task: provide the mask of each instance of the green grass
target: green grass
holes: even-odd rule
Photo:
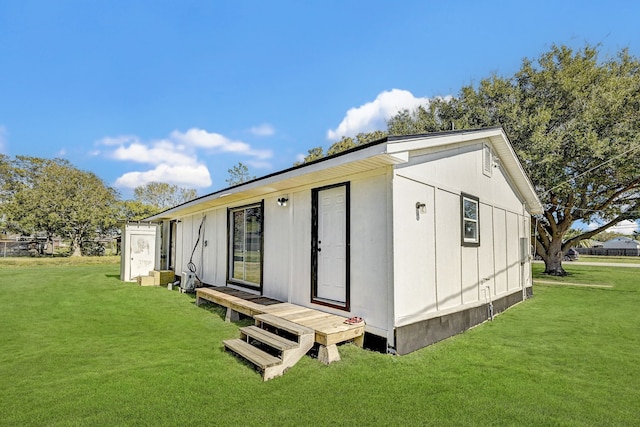
[[[24,257],[0,258],[0,269],[7,268],[30,268],[42,266],[57,267],[83,266],[90,265],[104,265],[108,264],[115,265],[120,265],[120,256],[71,257],[67,256],[61,257],[42,256],[40,257]]]
[[[637,359],[640,349],[640,286],[636,270],[581,266],[567,263],[567,282],[613,284],[611,289],[535,285],[535,297],[507,311],[490,322],[435,345],[402,357],[379,354],[348,345],[340,347],[342,361],[326,367],[307,356],[282,377],[263,383],[259,375],[223,350],[222,339],[238,337],[238,325],[223,322],[223,310],[197,308],[191,296],[174,291],[119,282],[117,264],[15,267],[0,263],[0,426],[231,425],[471,425],[637,425],[640,408],[640,364]],[[542,266],[536,264],[534,274],[539,277]]]
[[[640,263],[640,257],[622,256],[606,256],[584,255],[580,255],[578,262],[589,262],[612,263],[633,263],[637,264]]]

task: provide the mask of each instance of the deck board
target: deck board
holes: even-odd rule
[[[266,369],[266,368],[280,364],[281,360],[278,358],[262,351],[255,347],[239,339],[232,339],[223,341],[224,346],[234,352],[240,354],[262,370]]]
[[[315,330],[315,342],[327,346],[358,338],[364,334],[364,325],[350,325],[343,323],[347,318],[318,310],[289,303],[235,289],[223,287],[216,287],[212,288],[196,288],[197,297],[213,302],[252,317],[261,314],[270,314]]]

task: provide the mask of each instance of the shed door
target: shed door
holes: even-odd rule
[[[312,204],[313,202],[312,271],[312,301],[318,303],[348,309],[349,304],[349,183],[313,190]]]
[[[155,259],[155,246],[156,238],[155,233],[151,234],[147,233],[143,234],[138,234],[132,233],[130,236],[130,278],[135,278],[142,275],[145,276],[154,269]]]

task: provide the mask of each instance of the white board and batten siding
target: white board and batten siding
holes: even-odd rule
[[[396,327],[440,316],[464,309],[484,304],[489,296],[493,299],[510,294],[528,285],[529,265],[521,264],[520,238],[529,239],[529,216],[509,179],[500,168],[496,167],[488,175],[482,172],[485,142],[477,142],[442,151],[416,153],[409,162],[396,168],[394,182],[394,322]],[[461,192],[479,198],[479,218],[480,244],[470,248],[461,244]],[[426,204],[426,213],[419,213],[415,205],[417,201]]]
[[[391,137],[331,158],[287,170],[178,206],[151,219],[176,221],[175,273],[186,272],[191,258],[203,283],[219,286],[236,286],[227,284],[229,223],[229,210],[260,203],[263,207],[262,248],[262,295],[339,315],[364,317],[367,331],[385,338],[393,346],[396,334],[403,328],[405,336],[418,333],[421,327],[432,319],[468,310],[478,310],[488,298],[515,301],[511,296],[530,285],[531,269],[528,257],[530,214],[542,212],[542,208],[502,129],[491,128],[486,130],[460,131],[443,134]],[[319,258],[320,241],[337,237],[332,232],[325,238],[314,237],[314,212],[326,212],[315,201],[333,193],[348,195],[349,248],[348,300],[340,306],[342,295],[325,289],[312,295],[312,261]],[[461,194],[467,195],[478,201],[480,245],[469,246],[462,243]],[[330,214],[341,215],[341,206],[334,205]],[[276,202],[282,197],[288,199],[285,207]],[[330,262],[341,259],[341,251]]]
[[[176,264],[176,272],[188,271],[188,264],[198,236],[198,231],[202,217],[206,217],[200,240],[193,257],[198,277],[208,285],[227,286],[227,208],[234,208],[264,201],[262,295],[307,307],[318,308],[334,314],[351,316],[352,312],[367,319],[367,328],[384,337],[392,327],[390,299],[392,255],[390,242],[392,229],[391,224],[390,183],[393,170],[389,167],[370,172],[351,175],[337,180],[324,181],[315,186],[292,188],[260,198],[251,198],[236,201],[232,204],[180,218],[178,233]],[[335,185],[349,181],[350,189],[350,311],[321,305],[310,302],[311,276],[311,189]],[[276,200],[284,195],[288,198],[287,206],[279,206]]]

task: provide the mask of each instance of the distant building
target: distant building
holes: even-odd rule
[[[636,255],[640,256],[640,242],[632,239],[628,237],[617,237],[607,241],[603,243],[603,249],[616,249],[625,250],[625,252],[630,252],[630,254]],[[629,255],[629,253],[626,254]]]

